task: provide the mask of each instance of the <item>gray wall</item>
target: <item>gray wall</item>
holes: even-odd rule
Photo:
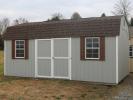
[[[81,61],[80,58],[80,38],[72,38],[72,80],[77,80],[88,81],[97,82],[112,83],[116,83],[116,37],[106,37],[105,40],[105,61],[87,60]]]
[[[129,36],[128,27],[126,22],[124,18],[125,17],[122,17],[121,24],[120,32],[120,36],[118,38],[118,81],[121,81],[123,78],[129,74],[128,60],[129,50],[128,48],[129,44],[129,40],[128,42]]]
[[[14,76],[29,77],[34,77],[35,73],[34,75],[35,71],[35,44],[34,40],[29,40],[29,52],[30,50],[29,54],[29,58],[28,60],[20,59],[12,59],[11,51],[12,53],[11,47],[11,43],[13,43],[9,40],[6,40],[5,43],[6,47],[5,48],[6,56],[5,54],[6,60],[6,64],[5,64],[6,66],[4,75],[9,76]]]
[[[80,38],[72,38],[72,80],[77,80],[88,81],[97,82],[112,83],[116,83],[116,37],[106,37],[105,40],[105,48],[106,54],[105,61],[95,61],[97,60],[92,61],[88,60],[82,61],[80,59]],[[7,40],[9,41],[4,42],[6,43],[6,71],[5,75],[12,76],[32,77],[34,77],[35,73],[35,41],[33,40],[29,40],[29,60],[15,59],[14,61],[11,57],[11,41]]]

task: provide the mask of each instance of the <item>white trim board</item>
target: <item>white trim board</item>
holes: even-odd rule
[[[116,81],[117,85],[119,81],[118,79],[119,75],[118,77],[118,52],[119,54],[118,49],[118,42],[119,44],[118,36],[116,36]]]
[[[7,74],[6,69],[6,40],[4,40],[4,75],[6,75]]]

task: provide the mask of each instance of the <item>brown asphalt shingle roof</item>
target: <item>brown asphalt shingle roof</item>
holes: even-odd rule
[[[114,36],[119,35],[120,31],[120,25],[121,17],[123,16],[110,16],[106,17],[97,17],[87,18],[83,18],[76,20],[70,20],[72,19],[66,20],[57,21],[45,22],[37,22],[22,24],[14,26],[8,27],[4,35],[4,39],[8,40],[17,39],[38,39],[47,38],[51,38],[58,37],[56,38],[63,37],[72,37],[89,36]]]

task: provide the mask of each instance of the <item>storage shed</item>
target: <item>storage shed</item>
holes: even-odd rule
[[[37,78],[59,78],[64,79],[85,81],[105,83],[112,84],[117,84],[125,77],[129,74],[128,65],[128,39],[129,35],[128,30],[128,26],[124,17],[122,16],[108,16],[106,17],[101,17],[83,18],[75,20],[69,19],[67,20],[55,21],[35,22],[22,24],[8,27],[4,35],[4,42],[5,46],[4,51],[5,56],[4,63],[4,75],[7,76],[34,77]]]

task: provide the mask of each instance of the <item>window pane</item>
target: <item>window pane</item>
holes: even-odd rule
[[[92,38],[87,38],[86,40],[87,44],[88,42],[91,43],[92,43],[93,39],[92,41]]]
[[[20,41],[20,44],[24,44],[24,41]]]
[[[88,48],[92,47],[92,43],[88,43],[87,42],[86,47],[90,47]]]
[[[132,52],[129,53],[130,57],[132,57],[132,55],[133,57]]]
[[[98,54],[93,54],[93,58],[98,58]]]
[[[98,44],[98,38],[93,38],[93,42],[97,42]]]
[[[93,43],[93,47],[99,47],[99,44],[97,43]]]
[[[16,44],[16,48],[19,48],[21,46],[17,45]]]
[[[98,49],[93,49],[93,53],[97,53],[98,55]]]
[[[93,49],[87,49],[86,52],[88,54],[92,54],[93,53]]]
[[[132,51],[132,47],[130,45],[130,51]]]
[[[24,50],[16,50],[16,53],[24,53]]]
[[[16,41],[16,44],[19,44],[20,42],[21,41]]]
[[[86,54],[86,57],[89,58],[93,58],[93,55],[91,54]]]
[[[24,57],[24,54],[16,54],[16,57]]]
[[[20,45],[19,48],[24,48],[24,45]]]

